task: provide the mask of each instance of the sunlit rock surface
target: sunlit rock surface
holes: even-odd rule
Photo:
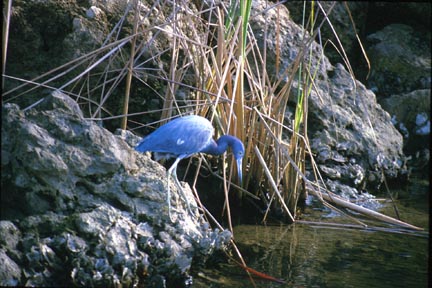
[[[383,110],[377,102],[375,94],[360,82],[354,79],[342,64],[337,63],[333,65],[323,53],[318,43],[311,42],[312,53],[305,53],[306,63],[310,61],[311,73],[315,75],[314,79],[315,83],[308,101],[308,135],[312,150],[319,168],[325,179],[339,182],[339,187],[345,185],[346,189],[354,188],[359,192],[365,189],[377,189],[384,181],[383,174],[388,180],[404,178],[407,171],[404,165],[406,160],[402,150],[403,146],[403,139],[392,123],[389,113]],[[279,19],[285,19],[277,26],[275,19],[275,10],[263,12],[268,7],[259,1],[255,1],[251,17],[251,25],[258,43],[264,47],[265,43],[268,60],[266,62],[268,73],[281,74],[285,71],[290,71],[295,59],[299,55],[304,44],[304,38],[310,37],[301,27],[290,20],[288,10],[281,6],[277,12]],[[296,76],[288,73],[285,80],[289,81],[288,77],[293,77],[293,85],[285,125],[291,125],[297,97],[299,84]],[[279,48],[271,41],[265,41],[264,36],[274,39],[276,34],[281,35]],[[278,54],[281,58],[280,63],[275,63]]]
[[[159,287],[166,285],[182,286],[192,281],[188,273],[193,259],[197,263],[205,261],[215,250],[223,249],[232,237],[229,232],[210,229],[208,224],[197,215],[190,215],[185,208],[184,199],[172,200],[174,223],[169,219],[166,202],[166,176],[164,168],[145,155],[136,153],[126,142],[95,123],[84,119],[77,103],[67,96],[59,92],[54,92],[38,105],[24,113],[16,104],[5,104],[2,108],[2,136],[1,215],[0,256],[4,264],[0,270],[0,275],[7,275],[1,285],[63,286],[105,286],[122,285],[127,287],[140,284],[146,287]],[[187,185],[184,190],[193,203],[191,191]],[[172,191],[177,191],[173,184]]]

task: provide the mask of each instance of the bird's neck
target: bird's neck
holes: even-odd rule
[[[220,155],[224,153],[228,148],[228,145],[232,147],[237,139],[236,137],[229,135],[224,135],[219,138],[217,141],[211,140],[211,144],[206,147],[207,148],[200,152],[202,152],[207,154],[216,155]]]

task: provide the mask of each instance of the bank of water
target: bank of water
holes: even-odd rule
[[[284,284],[253,277],[256,287],[363,287],[371,288],[396,287],[428,287],[429,238],[428,227],[428,191],[421,193],[409,193],[398,202],[398,209],[403,219],[412,224],[424,228],[423,232],[409,231],[390,226],[378,227],[379,223],[367,221],[369,229],[361,228],[355,224],[351,226],[345,226],[349,221],[343,216],[326,217],[322,211],[308,215],[314,223],[298,223],[291,225],[239,225],[234,228],[235,241],[249,267],[279,279],[284,279]],[[218,264],[214,269],[201,271],[195,278],[195,287],[253,287],[251,281],[243,269],[236,262]],[[388,203],[380,210],[392,216],[393,207]],[[331,225],[339,222],[345,225]]]

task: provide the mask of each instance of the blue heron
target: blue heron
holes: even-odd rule
[[[177,118],[163,125],[153,132],[141,140],[135,148],[136,151],[143,152],[151,151],[155,153],[155,160],[177,158],[167,172],[167,180],[168,184],[167,191],[167,197],[169,217],[171,218],[170,188],[169,184],[170,174],[174,177],[176,184],[187,204],[188,208],[192,215],[189,203],[182,189],[176,173],[177,165],[182,159],[187,158],[197,153],[204,153],[214,155],[222,155],[230,146],[233,152],[237,165],[237,169],[240,185],[242,182],[242,161],[244,154],[244,147],[242,142],[236,137],[229,135],[223,135],[216,141],[212,138],[214,133],[214,129],[210,121],[203,117],[195,115],[191,115]]]

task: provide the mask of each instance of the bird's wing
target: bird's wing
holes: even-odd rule
[[[167,153],[185,158],[202,150],[211,141],[213,133],[213,128],[208,120],[197,116],[188,116],[184,117],[178,118],[164,125],[146,137],[139,143],[135,149],[138,151],[143,152],[149,151],[163,153]]]

